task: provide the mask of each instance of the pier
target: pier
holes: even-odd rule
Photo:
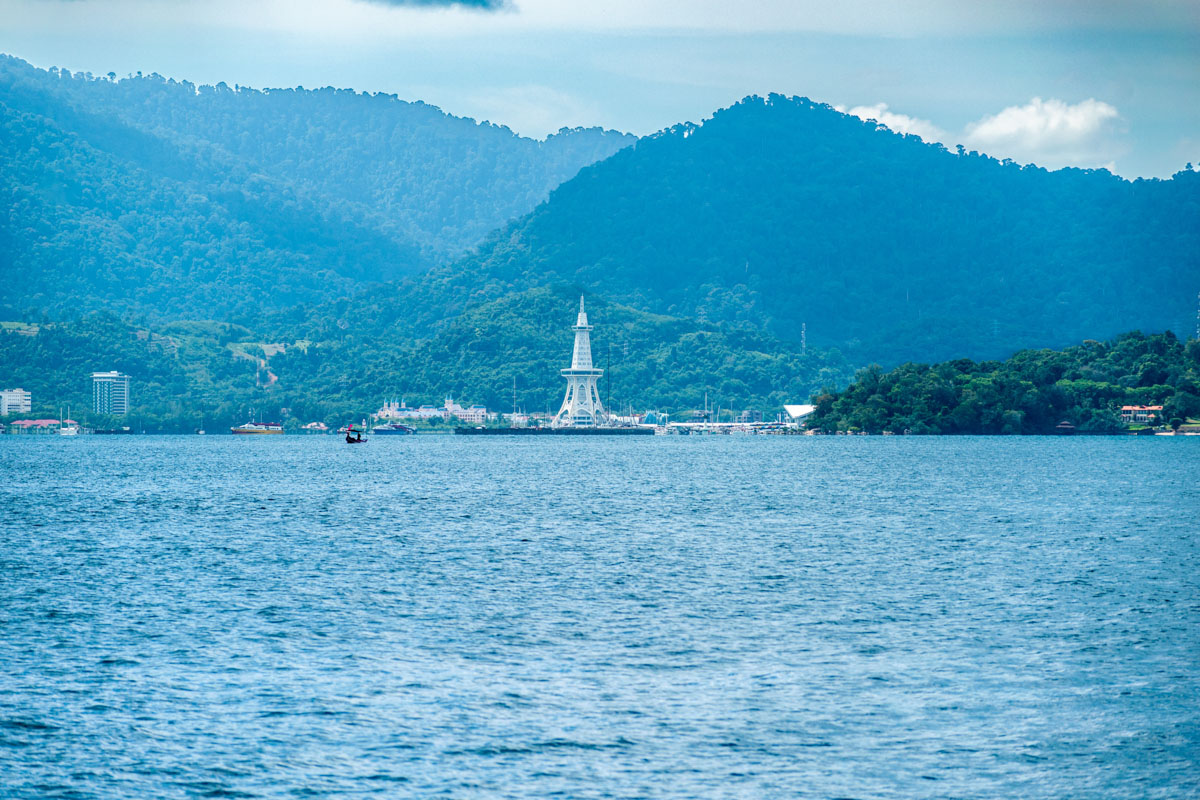
[[[454,429],[456,435],[525,436],[540,435],[579,436],[615,436],[652,435],[656,432],[652,426],[644,427],[558,427],[495,428],[479,427],[458,427]]]

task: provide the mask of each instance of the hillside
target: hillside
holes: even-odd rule
[[[1057,345],[1129,330],[1191,329],[1200,281],[1200,174],[1182,171],[1171,180],[1125,181],[1102,170],[1044,170],[925,143],[801,98],[746,98],[700,125],[678,125],[583,170],[531,214],[496,234],[479,253],[421,282],[439,284],[452,308],[532,285],[569,281],[651,312],[764,328],[795,343],[806,323],[809,342],[839,347],[859,363],[1005,355],[1020,347]]]
[[[505,128],[450,116],[431,106],[345,90],[270,90],[201,86],[150,75],[116,80],[35,68],[18,59],[0,55],[0,188],[6,208],[0,219],[0,267],[22,279],[0,287],[0,310],[19,317],[31,309],[55,314],[89,308],[124,308],[159,317],[252,318],[259,309],[317,301],[422,270],[475,245],[492,229],[531,210],[560,182],[633,141],[632,136],[594,129],[565,130],[541,142],[520,137]]]
[[[440,403],[449,395],[498,410],[510,410],[515,377],[518,406],[531,411],[557,410],[564,386],[558,370],[569,362],[578,297],[575,286],[531,289],[470,310],[427,337],[412,337],[393,325],[373,323],[370,313],[350,314],[284,328],[291,336],[275,336],[229,324],[179,321],[151,327],[130,324],[104,313],[71,320],[0,330],[0,373],[7,386],[32,390],[35,416],[56,414],[59,407],[71,405],[75,417],[103,426],[115,423],[90,415],[90,372],[116,369],[132,376],[133,422],[140,429],[187,432],[203,417],[211,430],[222,430],[256,412],[266,419],[319,420],[339,424],[371,414],[386,398],[405,397],[411,404]],[[854,369],[838,352],[799,352],[766,335],[643,312],[593,297],[589,299],[595,357],[612,379],[602,381],[603,396],[616,408],[659,409],[675,413],[702,406],[706,393],[711,404],[775,412],[782,403],[801,400],[823,387],[845,385]]]
[[[340,317],[343,327],[320,322],[286,327],[319,344],[272,359],[271,366],[284,386],[304,386],[309,396],[351,401],[396,395],[439,400],[449,394],[498,409],[511,408],[513,379],[517,378],[517,404],[532,411],[557,410],[564,386],[558,371],[569,363],[573,336],[570,328],[578,303],[578,287],[560,285],[510,294],[467,310],[425,337],[408,335],[401,326],[372,327],[374,307]],[[609,370],[601,391],[618,407],[657,408],[674,412],[702,406],[706,392],[710,403],[773,411],[786,402],[801,401],[821,387],[844,385],[854,368],[840,353],[810,349],[807,354],[761,332],[648,313],[615,303],[602,296],[588,296],[589,317],[596,327],[591,340],[597,365]]]
[[[857,373],[854,383],[841,393],[824,393],[815,398],[817,408],[808,425],[826,431],[907,432],[919,434],[1051,434],[1065,420],[1083,432],[1114,432],[1124,428],[1118,412],[1122,405],[1163,405],[1162,422],[1184,422],[1200,413],[1200,341],[1182,342],[1171,334],[1147,336],[1135,331],[1105,342],[1091,340],[1063,350],[1031,350],[1019,352],[1005,360],[978,363],[965,359],[933,365],[905,364],[885,373],[875,365]]]

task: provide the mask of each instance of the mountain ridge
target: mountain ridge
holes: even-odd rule
[[[989,357],[1019,347],[1056,345],[1134,328],[1156,330],[1187,325],[1193,312],[1189,290],[1175,296],[1156,287],[1185,286],[1200,275],[1200,180],[1194,172],[1180,172],[1171,180],[1124,180],[1105,171],[1068,169],[1053,172],[901,135],[811,100],[773,96],[747,99],[698,124],[675,125],[580,171],[533,211],[497,232],[472,256],[425,277],[481,296],[563,279],[652,311],[767,327],[776,335],[796,342],[806,326],[809,340],[863,352],[863,359],[893,362],[964,354]],[[894,346],[901,335],[911,346]]]
[[[8,265],[26,275],[26,295],[0,290],[0,307],[18,314],[30,304],[57,315],[70,309],[111,308],[166,317],[193,317],[197,308],[249,322],[255,303],[268,308],[315,301],[421,271],[474,245],[487,231],[535,206],[549,190],[589,161],[624,147],[634,137],[601,129],[566,129],[542,141],[523,138],[502,127],[452,116],[426,104],[336,89],[263,91],[199,86],[151,75],[114,81],[66,71],[40,70],[12,56],[0,56],[0,107],[9,136],[0,146],[0,170],[12,207],[26,210],[0,219],[0,235],[8,244]],[[31,233],[29,221],[54,231],[61,249],[46,252],[44,235]],[[178,228],[166,239],[138,224],[138,217]],[[150,279],[170,287],[167,303],[144,292]],[[92,286],[89,259],[115,278]],[[80,291],[77,298],[58,288],[72,281]],[[253,296],[255,288],[266,285],[274,291]],[[116,288],[125,283],[139,290],[131,294]]]

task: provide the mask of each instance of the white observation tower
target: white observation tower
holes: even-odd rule
[[[597,381],[604,371],[593,367],[589,334],[592,329],[588,322],[584,307],[584,301],[581,295],[577,322],[573,327],[575,338],[571,367],[560,371],[568,383],[562,407],[552,422],[552,427],[591,427],[599,425],[604,418],[604,411],[598,394]]]

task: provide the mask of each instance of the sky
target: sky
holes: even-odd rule
[[[122,76],[140,71],[183,80],[265,88],[334,86],[421,100],[457,115],[503,124],[524,135],[540,138],[563,127],[601,126],[644,135],[682,121],[698,121],[750,94],[802,95],[921,137],[1047,167],[1105,167],[1127,178],[1169,176],[1191,162],[1200,165],[1200,0],[739,0],[470,0],[27,0],[0,0],[0,50],[40,66]]]

